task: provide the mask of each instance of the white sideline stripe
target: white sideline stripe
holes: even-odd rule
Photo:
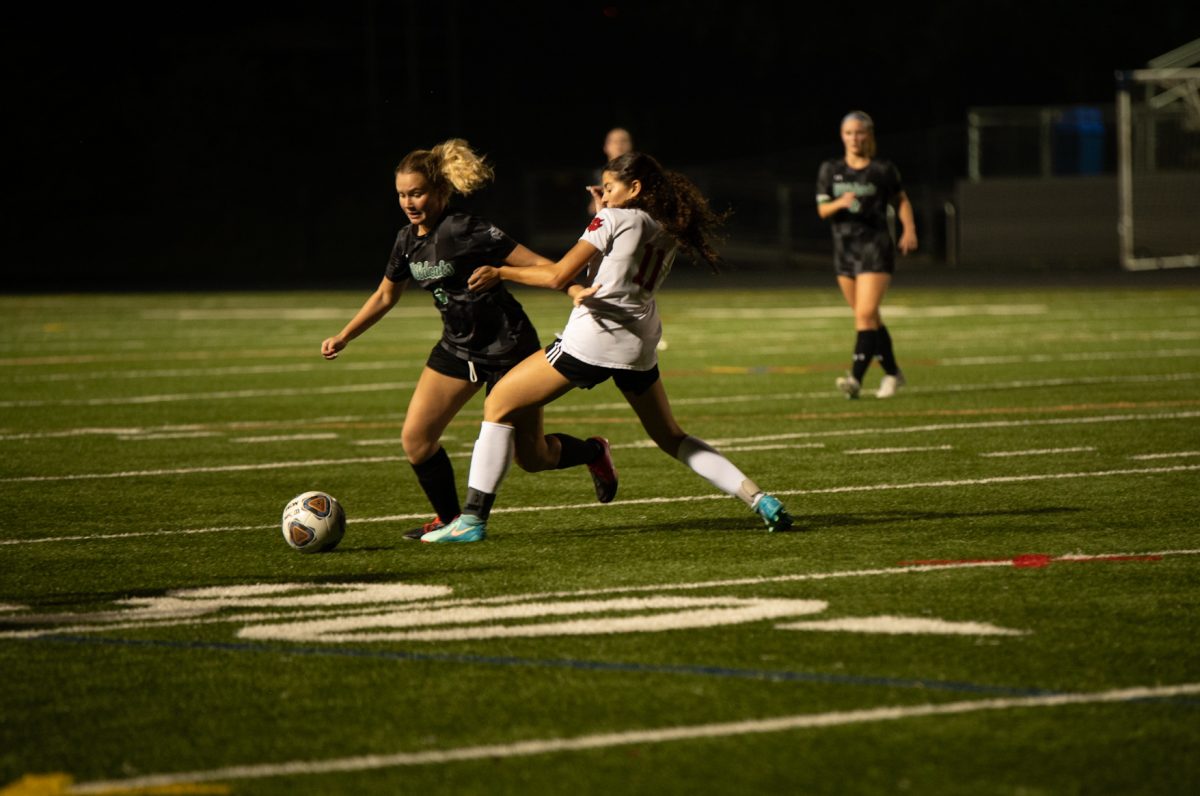
[[[1200,378],[1200,373],[1174,373],[1164,374],[1103,377],[1064,378],[926,386],[912,385],[905,387],[905,392],[930,394],[979,392],[1047,387],[1084,386],[1111,384],[1193,381]],[[827,399],[844,399],[844,395],[833,388],[822,390],[803,392],[736,395],[699,398],[670,399],[672,406],[724,404],[778,400]],[[545,407],[546,412],[563,412],[580,413],[599,410],[628,409],[628,404],[622,401],[587,405],[576,403],[553,403]]]
[[[971,423],[946,423],[896,427],[856,428],[823,431],[795,432],[785,434],[723,439],[707,439],[708,444],[720,447],[724,444],[819,437],[866,436],[872,435],[922,433],[941,431],[1088,424],[1153,420],[1174,420],[1200,417],[1200,410],[1179,412],[1138,414],[1134,415],[1109,415],[1039,419],[982,421]],[[655,443],[648,441],[612,447],[653,447]]]
[[[1083,352],[1061,354],[954,357],[937,359],[938,365],[946,366],[1014,364],[1083,361],[1110,361],[1130,359],[1168,358],[1200,356],[1200,348],[1166,350]]]
[[[953,450],[953,445],[938,445],[935,446],[897,447],[862,449],[854,449],[843,451],[844,454],[851,455],[882,454]]]
[[[884,615],[872,617],[850,617],[828,620],[804,620],[776,625],[777,629],[798,631],[867,633],[889,635],[907,635],[911,634],[934,635],[1013,636],[1027,635],[1026,631],[1015,630],[980,622],[954,622],[938,619]]]
[[[265,306],[261,307],[229,308],[211,310],[195,309],[175,309],[143,310],[140,314],[143,319],[177,321],[215,321],[242,320],[262,321],[273,320],[344,320],[354,315],[356,308],[320,307],[292,307]],[[437,313],[426,306],[409,305],[391,308],[388,317],[425,318]]]
[[[245,465],[233,465],[104,473],[77,474],[54,476],[30,476],[0,479],[0,483],[64,481],[164,476],[194,474],[285,469],[321,466],[336,466],[350,464],[367,464],[400,461],[405,457],[397,456],[383,456],[348,459],[314,460],[288,462],[280,462]]]
[[[982,457],[996,458],[1001,457],[1009,457],[1043,455],[1059,454],[1081,452],[1092,452],[1098,450],[1093,446],[1074,447],[1037,449],[1013,451],[1003,451],[983,453],[979,454]]]
[[[235,443],[260,443],[294,441],[327,440],[338,438],[338,434],[330,432],[326,433],[314,433],[270,436],[262,436],[231,438],[229,441]]]
[[[1045,379],[958,385],[908,386],[904,391],[912,393],[954,393],[980,391],[1071,386],[1087,386],[1105,384],[1159,383],[1195,380],[1200,374],[1192,373],[1172,373],[1109,377],[1093,377]]]
[[[521,757],[637,745],[782,732],[927,717],[960,715],[976,712],[1092,704],[1111,704],[1200,694],[1200,682],[1173,685],[1135,687],[1096,692],[990,699],[792,715],[761,719],[592,734],[570,738],[548,738],[509,743],[339,758],[317,761],[308,760],[236,766],[222,768],[79,783],[70,790],[74,793],[96,793],[119,789],[137,790],[191,783],[334,773],[490,759]]]
[[[299,419],[284,421],[230,421],[213,424],[194,424],[140,428],[122,428],[84,427],[54,431],[12,433],[0,436],[0,442],[33,439],[112,434],[130,434],[178,430],[229,429],[245,426],[260,428],[268,426],[290,427],[331,422],[376,422],[388,419],[400,419],[405,416],[403,412],[374,415],[356,415]],[[967,392],[1045,386],[1065,386],[1132,381],[1184,381],[1200,379],[1200,373],[1179,373],[1160,376],[1115,377],[1103,379],[1054,380],[943,385],[938,387],[908,386],[905,392]],[[782,400],[821,399],[844,399],[843,395],[834,389],[808,392],[758,393],[697,398],[672,399],[672,406],[695,406]],[[593,404],[574,402],[555,403],[545,407],[547,413],[585,414],[592,411],[628,410],[628,404],[622,401]],[[864,433],[891,433],[893,429],[874,429]],[[858,431],[847,431],[846,433],[863,433]]]
[[[898,304],[889,304],[885,313],[890,317],[919,318],[937,318],[971,316],[1016,316],[1045,315],[1050,311],[1047,304],[993,304],[913,306]],[[735,319],[758,320],[833,318],[846,318],[853,314],[846,306],[830,306],[771,308],[689,307],[677,313],[682,316],[700,317],[706,319]]]
[[[391,438],[370,439],[360,440],[352,440],[349,444],[356,446],[374,446],[397,445],[401,443],[399,436]],[[442,440],[445,441],[447,437],[443,437]]]
[[[1200,465],[1176,465],[1170,466],[1087,472],[1036,474],[944,481],[845,486],[812,489],[772,490],[775,496],[797,496],[862,492],[989,485],[1024,482],[1132,475],[1150,475],[1198,471]],[[93,541],[165,535],[194,534],[273,529],[278,529],[278,523],[268,525],[236,526],[178,530],[161,530],[118,534],[86,535],[0,540],[0,546],[68,541]],[[605,509],[614,506],[651,505],[730,499],[724,493],[701,495],[632,499],[610,504],[583,503],[576,504],[506,507],[493,509],[492,514],[553,511]],[[352,523],[395,522],[429,518],[430,511],[423,512],[351,519]],[[377,457],[374,461],[399,461],[404,457]],[[370,461],[362,459],[350,462]]]
[[[121,441],[156,441],[163,440],[184,439],[207,438],[221,436],[218,432],[208,431],[198,431],[194,432],[184,432],[153,434],[132,434],[120,435],[115,438]]]
[[[213,368],[186,368],[122,371],[114,370],[89,373],[63,373],[22,376],[12,379],[12,383],[47,382],[116,379],[133,379],[205,377],[237,375],[255,375],[308,372],[335,367],[326,363],[294,363],[276,365],[236,366]],[[337,369],[365,371],[400,369],[407,363],[392,361],[346,363],[337,365]],[[413,360],[412,365],[419,364]]]
[[[185,393],[82,399],[0,401],[0,408],[32,408],[46,406],[88,406],[135,405],[196,400],[215,400],[336,394],[408,389],[415,386],[415,382],[389,382],[372,384],[300,388],[253,389],[204,393]],[[1200,373],[1163,374],[1105,377],[1066,378],[926,386],[913,385],[906,388],[908,393],[954,393],[1047,387],[1077,386],[1107,384],[1168,382],[1197,380]],[[770,400],[827,399],[841,396],[835,389],[806,392],[760,395],[728,396],[676,400],[671,403],[675,406],[716,404]],[[579,413],[589,411],[629,408],[626,402],[610,402],[599,404],[551,404],[546,411]],[[19,438],[9,436],[0,440]]]
[[[814,443],[786,444],[780,443],[778,444],[740,445],[725,446],[722,450],[729,452],[759,451],[763,450],[794,449],[806,449],[825,448],[825,443]]]
[[[1129,457],[1135,460],[1150,460],[1172,458],[1189,457],[1200,456],[1200,451],[1183,451],[1179,452],[1136,455]]]
[[[25,408],[49,406],[91,406],[136,405],[197,400],[217,400],[270,397],[325,395],[407,389],[415,386],[415,382],[388,382],[384,383],[315,387],[262,389],[132,396],[84,399],[42,400],[20,400],[0,401],[0,408]]]
[[[299,425],[336,423],[377,422],[404,419],[405,413],[383,413],[376,415],[354,415],[324,416],[300,420],[252,421],[227,421],[209,424],[200,423],[188,424],[177,424],[149,427],[86,427],[40,432],[27,432],[0,436],[0,441],[10,441],[49,438],[65,438],[94,435],[129,435],[200,431],[232,431],[240,429],[289,428]]]

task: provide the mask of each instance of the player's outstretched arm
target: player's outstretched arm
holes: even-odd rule
[[[398,283],[384,277],[379,286],[365,302],[348,324],[338,334],[323,341],[321,348],[322,357],[332,360],[353,340],[377,322],[397,303],[409,280]]]
[[[468,283],[469,290],[477,290],[476,284],[484,284],[497,274],[502,279],[524,285],[564,291],[598,251],[596,247],[584,241],[579,241],[563,258],[556,263],[533,265],[523,267],[506,265],[496,268],[489,266],[480,267],[474,271]]]
[[[519,244],[503,261],[505,265],[520,268],[539,266],[552,266],[555,262]],[[501,281],[499,266],[479,266],[468,280],[468,289],[474,292],[484,292],[491,289]]]

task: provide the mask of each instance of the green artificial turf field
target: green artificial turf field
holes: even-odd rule
[[[440,325],[426,297],[414,293],[333,363],[321,360],[318,345],[354,314],[365,292],[0,297],[0,477],[8,500],[0,524],[0,794],[33,793],[573,793],[1179,793],[1200,790],[1200,397],[1200,288],[1140,285],[1131,277],[1110,288],[896,288],[884,309],[909,386],[891,401],[873,398],[880,371],[871,369],[862,400],[848,402],[832,388],[852,349],[852,322],[835,289],[665,289],[660,299],[667,345],[659,359],[681,425],[715,445],[791,508],[797,529],[770,535],[748,510],[652,447],[612,385],[570,394],[546,410],[546,430],[609,437],[622,480],[616,502],[596,505],[586,470],[509,474],[483,544],[427,546],[400,538],[431,515],[398,442],[408,395]],[[345,541],[331,554],[301,555],[286,546],[277,524],[285,502],[310,488],[335,494],[350,516]],[[475,398],[444,439],[463,489],[483,399]],[[570,308],[561,295],[519,291],[545,342],[562,325]]]

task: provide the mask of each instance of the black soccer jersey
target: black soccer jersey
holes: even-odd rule
[[[825,161],[820,167],[816,188],[818,204],[830,201],[852,191],[856,199],[850,208],[838,211],[830,220],[834,239],[835,263],[839,271],[882,270],[891,272],[894,262],[894,248],[887,222],[887,205],[894,205],[903,189],[900,175],[896,167],[887,160],[873,159],[864,169],[853,169],[841,158]]]
[[[386,270],[386,277],[395,282],[414,281],[431,294],[443,320],[442,347],[461,358],[496,368],[514,364],[539,346],[536,331],[520,304],[501,283],[486,292],[476,293],[466,289],[471,272],[481,265],[500,265],[518,244],[490,222],[449,207],[428,236],[419,236],[415,225],[409,225],[398,233]]]

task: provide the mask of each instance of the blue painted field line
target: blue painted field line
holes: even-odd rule
[[[515,666],[649,674],[675,674],[757,680],[772,682],[805,682],[844,685],[889,687],[1010,696],[1044,696],[1060,694],[1064,692],[1030,688],[1018,688],[939,680],[840,675],[825,673],[746,669],[695,665],[630,663],[568,659],[542,659],[445,653],[429,653],[332,647],[328,648],[288,647],[244,643],[153,640],[64,635],[45,635],[37,639],[79,644],[236,652],[256,652],[289,655],[472,664],[495,666]]]

